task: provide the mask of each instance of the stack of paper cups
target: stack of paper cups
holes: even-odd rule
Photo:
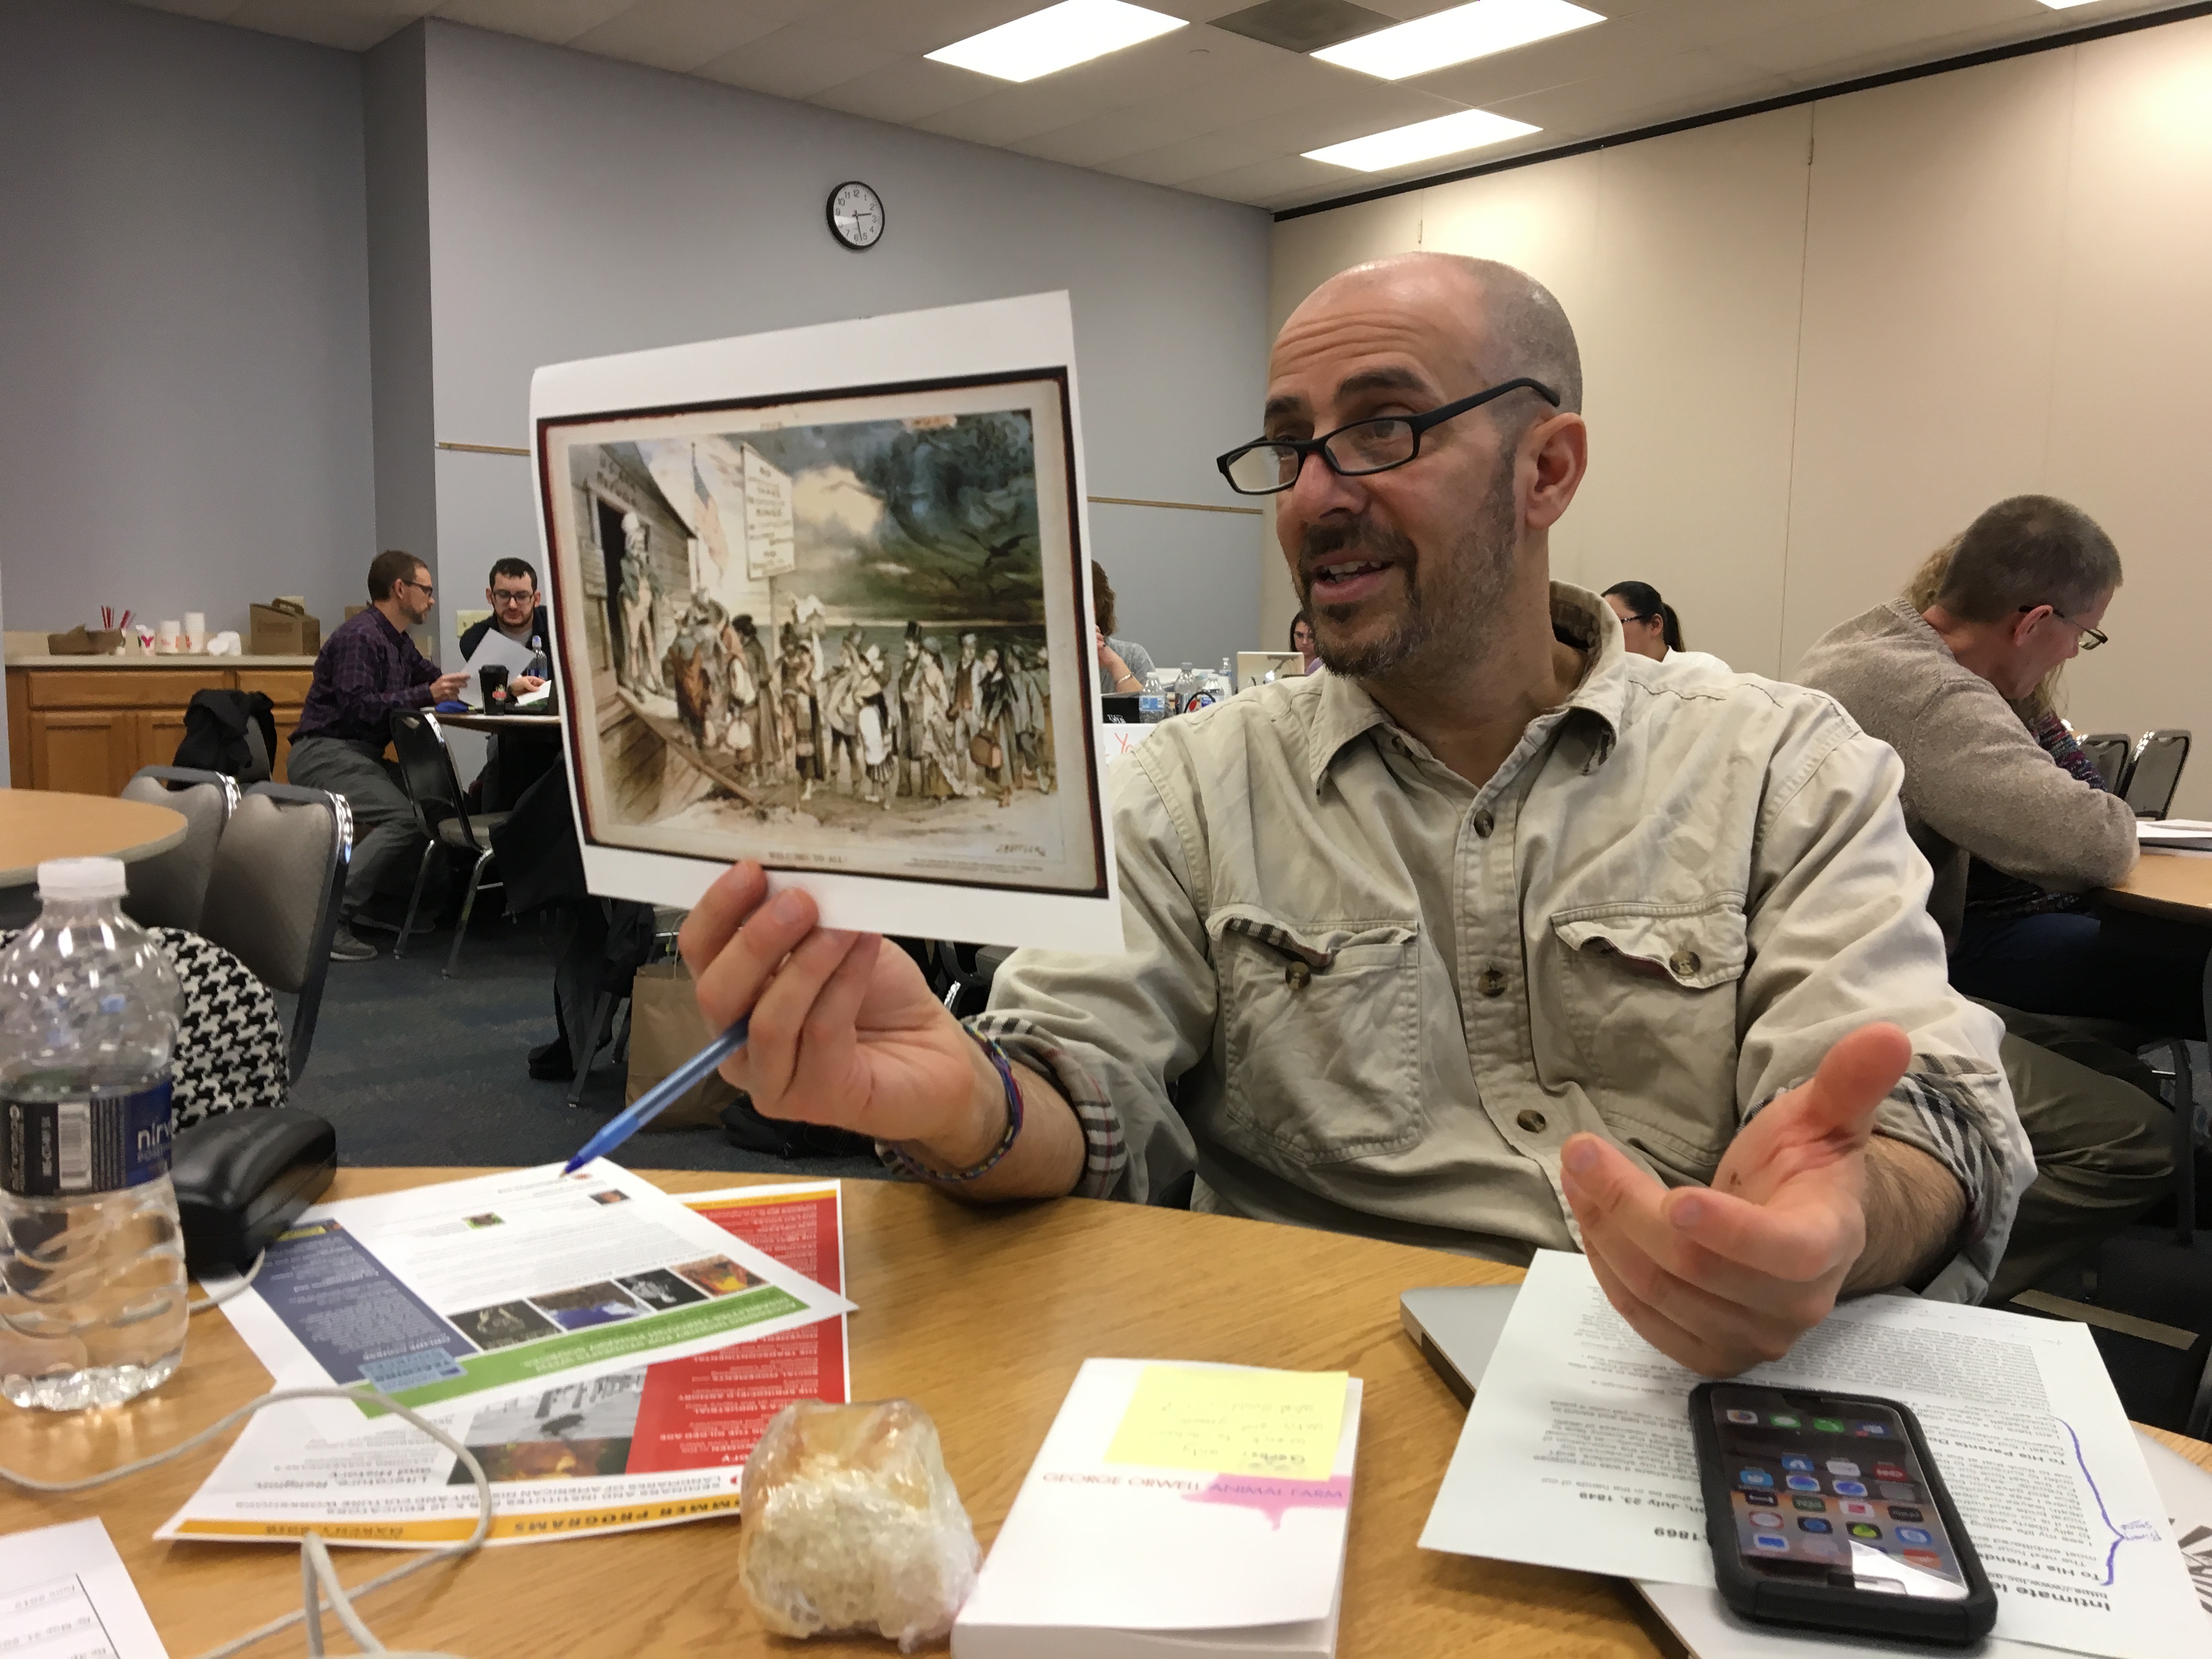
[[[208,642],[204,612],[188,612],[185,615],[183,629],[179,648],[185,653],[196,653],[204,650]]]
[[[172,654],[180,651],[181,625],[174,619],[165,619],[160,623],[156,635],[156,649],[159,653]]]

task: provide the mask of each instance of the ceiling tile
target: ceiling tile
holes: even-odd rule
[[[791,25],[748,43],[700,67],[695,72],[708,79],[786,98],[802,99],[899,60],[901,55],[821,33],[800,25]]]
[[[631,7],[635,0],[443,0],[434,8],[434,14],[442,19],[551,44],[565,44]]]
[[[1098,170],[1155,183],[1174,185],[1191,178],[1223,173],[1282,156],[1281,144],[1275,137],[1232,132],[1217,132],[1140,152],[1109,163]]]
[[[1219,174],[1188,180],[1180,188],[1229,200],[1255,203],[1273,208],[1346,193],[1358,185],[1346,182],[1362,178],[1344,170],[1293,155]]]
[[[2023,0],[1952,0],[1938,9],[1920,0],[1875,0],[1863,4],[1774,27],[1741,33],[1719,44],[1735,58],[1811,83],[1842,79],[1867,71],[1867,66],[1895,67],[1951,55],[1946,41],[1965,31],[1993,24],[2022,24]],[[2033,9],[2055,19],[2060,15],[2039,5]]]
[[[1050,0],[823,0],[810,26],[885,49],[919,56],[1040,9]]]
[[[811,95],[809,102],[851,114],[907,125],[972,101],[979,95],[973,76],[952,67],[909,55]]]
[[[229,21],[232,14],[239,9],[242,0],[135,0],[144,9],[213,21]]]
[[[409,3],[407,0],[329,0],[325,3],[310,3],[306,0],[245,0],[223,20],[232,24],[349,51],[365,51],[397,33],[430,9],[428,3]]]
[[[1786,80],[1709,51],[1693,51],[1486,105],[1497,112],[1540,126],[1551,143],[1626,131],[1699,111],[1784,94],[1792,89]]]
[[[673,71],[691,71],[817,9],[821,0],[641,0],[567,43],[577,49]]]
[[[1674,14],[1658,22],[1648,17],[1624,18],[1402,82],[1474,106],[1488,107],[1493,100],[1624,70],[1632,71],[1654,61],[1705,44],[1683,32]]]

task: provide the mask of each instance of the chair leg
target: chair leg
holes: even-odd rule
[[[2186,1040],[2177,1036],[2169,1043],[2174,1063],[2172,1157],[2177,1206],[2175,1241],[2184,1250],[2192,1249],[2196,1200],[2194,1174],[2194,1109],[2192,1068]]]
[[[404,957],[416,915],[430,861],[437,851],[438,844],[434,839],[426,843],[413,885],[410,902],[393,951],[395,959]]]
[[[472,867],[465,893],[464,902],[455,930],[455,935],[448,962],[443,972],[445,977],[456,977],[459,959],[467,932],[474,905],[484,872],[493,858],[493,853],[488,848],[481,853]]]
[[[603,991],[596,997],[591,1018],[589,1034],[580,1040],[572,1039],[572,1061],[574,1077],[567,1103],[572,1107],[579,1105],[592,1061],[598,1053],[602,1036],[605,1030],[614,998],[613,993]]]

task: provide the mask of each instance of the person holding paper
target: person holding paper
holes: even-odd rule
[[[1112,774],[1125,956],[1019,951],[998,973],[990,1012],[961,1026],[936,1003],[911,961],[872,936],[817,929],[812,900],[740,864],[706,894],[683,933],[703,1012],[716,1028],[750,1014],[751,1040],[724,1068],[763,1113],[870,1133],[905,1170],[975,1200],[1074,1194],[1146,1201],[1194,1169],[1194,1207],[1527,1261],[1536,1248],[1583,1249],[1622,1316],[1668,1355],[1717,1376],[1782,1354],[1843,1295],[1905,1284],[1960,1300],[1986,1289],[2031,1163],[1997,1055],[1998,1021],[1949,988],[1922,860],[1898,809],[1899,763],[1818,694],[1748,677],[1683,677],[1623,652],[1619,620],[1597,595],[1549,580],[1549,541],[1588,465],[1577,346],[1555,299],[1509,265],[1416,253],[1345,271],[1304,301],[1276,340],[1261,438],[1221,458],[1235,488],[1274,497],[1277,533],[1330,673],[1270,684],[1158,731]]]
[[[540,601],[538,580],[533,566],[520,558],[505,556],[495,562],[489,574],[486,598],[493,613],[473,624],[460,635],[459,646],[465,662],[472,660],[485,637],[495,628],[513,643],[544,651],[549,669],[550,631],[545,608]],[[518,672],[508,682],[518,695],[529,695],[545,684],[544,678]]]

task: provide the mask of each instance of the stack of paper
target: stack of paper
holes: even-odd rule
[[[2137,826],[2139,843],[2144,851],[2212,852],[2212,822],[2171,818],[2161,820],[2140,820]]]
[[[782,1315],[718,1337],[719,1347],[657,1341],[642,1352],[678,1352],[678,1358],[559,1368],[531,1387],[485,1389],[421,1409],[477,1455],[493,1481],[495,1545],[626,1530],[735,1512],[743,1467],[770,1416],[798,1398],[842,1402],[850,1396],[843,1315],[840,1193],[836,1182],[744,1188],[689,1196],[682,1205],[611,1166],[594,1165],[572,1223],[589,1229],[607,1213],[638,1214],[653,1225],[680,1222],[682,1263],[614,1276],[603,1289],[626,1290],[638,1310],[586,1328],[631,1334],[668,1303],[675,1311],[714,1306],[709,1291],[741,1275],[758,1279],[773,1269],[811,1305],[805,1323]],[[424,1547],[465,1538],[477,1522],[480,1500],[458,1458],[411,1426],[286,1404],[253,1418],[208,1480],[156,1536],[287,1542],[309,1524],[333,1540],[391,1547]],[[513,1194],[484,1209],[482,1182],[428,1189],[406,1213],[434,1237],[457,1206],[471,1212],[470,1240],[496,1227],[534,1231]],[[276,1307],[248,1310],[240,1325],[265,1360],[282,1359],[284,1346],[268,1328],[311,1319],[285,1291]],[[336,1204],[325,1212],[392,1257],[405,1257],[376,1218]],[[581,1306],[605,1313],[599,1297],[532,1291],[519,1298],[524,1310]],[[571,1208],[568,1200],[545,1200],[555,1216]],[[517,1264],[518,1288],[539,1280]]]
[[[94,1518],[0,1537],[0,1655],[9,1659],[167,1659],[166,1650],[101,1521]]]
[[[1996,1638],[2118,1659],[2212,1659],[2212,1628],[2200,1613],[2165,1508],[2086,1326],[1911,1297],[1875,1296],[1841,1304],[1784,1360],[1745,1373],[1749,1382],[1899,1399],[1913,1409],[1999,1599]],[[1421,1541],[1425,1547],[1628,1577],[1709,1592],[1714,1582],[1686,1403],[1698,1378],[1644,1342],[1610,1307],[1583,1256],[1539,1251],[1489,1364]],[[1654,1594],[1662,1609],[1692,1599]]]
[[[1030,1472],[952,1632],[954,1659],[1120,1659],[1121,1656],[1212,1653],[1322,1658],[1334,1654],[1362,1384],[1343,1373],[1298,1373],[1230,1366],[1093,1358],[1084,1364]]]

